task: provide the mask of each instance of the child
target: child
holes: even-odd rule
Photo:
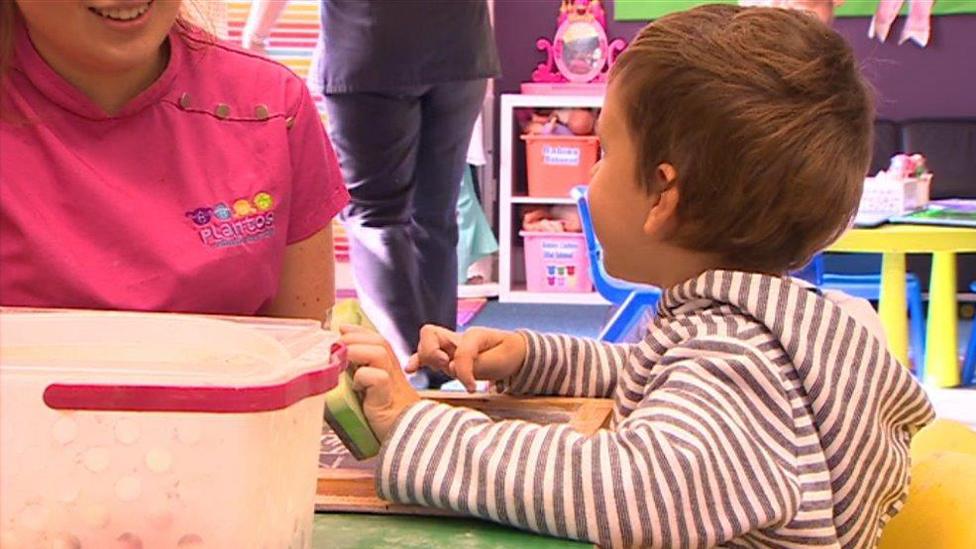
[[[643,342],[629,346],[558,335],[473,329],[462,335],[428,326],[408,370],[427,364],[455,376],[472,389],[475,378],[494,381],[499,392],[615,398],[613,427],[586,438],[566,426],[542,426],[516,421],[493,421],[479,412],[418,400],[379,337],[346,330],[351,359],[368,365],[355,374],[372,427],[383,441],[376,483],[384,499],[449,509],[551,535],[592,541],[608,547],[650,546],[667,547],[866,547],[875,544],[883,526],[900,508],[907,489],[910,437],[933,416],[922,388],[886,350],[871,313],[782,275],[799,267],[846,229],[855,211],[869,157],[873,107],[853,54],[841,37],[807,14],[779,9],[710,5],[663,17],[644,28],[615,65],[598,128],[605,153],[589,184],[593,221],[610,275],[667,288]]]
[[[336,159],[304,82],[281,65],[227,46],[186,22],[180,0],[50,2],[39,0],[3,0],[0,4],[0,234],[0,304],[9,306],[68,307],[311,317],[325,320],[333,300],[331,221],[348,200]]]

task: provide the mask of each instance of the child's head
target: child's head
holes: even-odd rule
[[[798,268],[845,231],[855,213],[869,161],[873,116],[872,99],[853,54],[842,37],[808,14],[780,9],[709,5],[666,16],[645,27],[614,65],[599,130],[605,154],[593,175],[589,191],[594,221],[609,273],[620,277],[657,284],[672,282],[674,264],[690,254],[703,267],[779,273]]]

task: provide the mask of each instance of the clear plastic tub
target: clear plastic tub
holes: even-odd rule
[[[307,321],[229,320],[166,314],[16,311],[0,310],[0,544],[4,549],[46,547],[111,547],[310,548],[319,443],[325,392],[334,386],[344,364],[344,352],[332,334]]]

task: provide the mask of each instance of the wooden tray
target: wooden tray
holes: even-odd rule
[[[316,510],[323,512],[352,512],[415,515],[454,515],[450,512],[431,508],[396,504],[380,499],[375,492],[375,459],[358,461],[350,455],[326,425],[323,430],[319,472],[317,484]],[[449,393],[431,391],[420,393],[423,398],[457,406],[469,407],[483,412],[494,419],[517,419],[543,424],[567,424],[582,434],[589,435],[609,425],[613,407],[612,401],[607,399],[548,397],[513,397],[505,395]]]

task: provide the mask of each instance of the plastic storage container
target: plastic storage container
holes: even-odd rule
[[[865,179],[858,212],[885,213],[893,215],[899,215],[923,208],[930,202],[930,192],[932,177],[931,172],[916,178],[869,177]]]
[[[525,245],[524,249],[527,291],[536,292],[589,292],[593,290],[589,272],[589,262],[585,238],[582,233],[553,233],[521,231],[520,235],[524,238]]]
[[[527,176],[528,194],[533,197],[549,197],[568,198],[572,187],[588,183],[591,169],[598,160],[599,152],[599,139],[594,136],[525,135],[521,137],[526,143]]]
[[[344,349],[314,321],[224,320],[183,315],[125,313],[9,311],[0,310],[0,545],[5,549],[47,547],[309,548],[311,539],[318,456],[323,417],[324,393],[335,385],[345,361]]]

